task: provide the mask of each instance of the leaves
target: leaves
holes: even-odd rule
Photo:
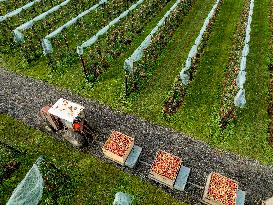
[[[136,89],[140,90],[146,83],[148,78],[151,77],[153,72],[157,65],[157,60],[168,43],[183,20],[184,17],[188,12],[192,2],[191,0],[187,0],[180,3],[166,20],[165,23],[157,32],[152,38],[151,42],[148,47],[144,49],[143,56],[141,60],[134,63],[134,72],[131,78],[131,92],[136,90]]]
[[[164,7],[170,0],[166,0],[160,1],[160,3],[156,0],[149,0],[134,12],[130,13],[128,17],[124,20],[116,27],[108,32],[106,38],[101,39],[93,46],[89,49],[88,54],[88,68],[91,73],[94,68],[97,72],[99,74],[103,72],[109,68],[111,64],[110,63],[108,56],[110,55],[114,59],[122,56],[127,48],[131,43],[143,30],[147,23],[151,21],[157,13],[161,11]],[[102,64],[98,62],[105,62]]]

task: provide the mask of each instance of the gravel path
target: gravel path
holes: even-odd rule
[[[200,200],[202,196],[206,180],[206,176],[213,171],[219,172],[238,181],[240,189],[247,191],[246,200],[246,204],[261,204],[261,201],[273,196],[273,166],[263,166],[259,162],[239,157],[233,154],[217,150],[210,147],[203,142],[194,140],[182,134],[165,127],[155,125],[149,122],[121,112],[113,110],[94,101],[89,100],[74,94],[70,91],[53,87],[41,81],[15,74],[0,68],[0,113],[5,113],[25,122],[36,128],[42,129],[41,122],[37,114],[42,106],[55,102],[61,97],[85,105],[89,123],[94,124],[94,128],[99,131],[99,143],[91,146],[87,151],[100,158],[109,161],[103,157],[102,153],[98,145],[103,143],[112,130],[118,130],[135,137],[136,144],[143,148],[139,163],[135,169],[131,170],[114,165],[132,174],[139,176],[161,187],[176,198],[182,200],[188,198],[194,204],[201,204]],[[191,172],[188,183],[184,192],[176,191],[172,190],[153,181],[148,178],[149,169],[156,152],[160,149],[168,151],[178,156],[182,157],[184,165],[191,168]]]

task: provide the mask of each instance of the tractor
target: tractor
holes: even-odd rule
[[[49,131],[56,133],[58,137],[63,140],[67,140],[69,142],[75,147],[82,147],[90,142],[90,138],[93,142],[94,138],[94,134],[91,128],[86,121],[84,111],[84,107],[80,105],[67,100],[62,98],[60,98],[53,106],[47,105],[43,107],[40,111],[40,115],[45,123],[45,128]]]

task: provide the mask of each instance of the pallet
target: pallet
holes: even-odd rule
[[[170,181],[163,179],[167,177],[161,177],[163,176],[157,177],[160,175],[155,176],[151,173],[149,176],[149,178],[155,181],[167,186],[172,189],[175,189],[180,191],[184,191],[190,172],[190,168],[183,166],[182,165],[177,176],[175,180],[168,180]]]
[[[175,180],[172,180],[164,176],[162,176],[153,172],[150,173],[150,178],[156,181],[169,187],[172,189],[174,188],[174,186]]]
[[[268,199],[267,200],[262,202],[262,205],[273,205],[273,197]]]
[[[165,181],[162,181],[157,178],[153,177],[155,176],[151,174],[150,173],[148,177],[153,180],[159,183],[169,187],[169,188],[173,189],[175,187],[168,185],[170,184],[165,183]]]
[[[134,143],[132,143],[129,148],[126,152],[122,157],[115,154],[107,150],[102,147],[103,152],[106,157],[122,165],[124,165],[126,160],[128,157],[134,145]]]
[[[245,201],[245,198],[246,192],[239,189],[237,192],[236,203],[236,205],[244,205]],[[200,201],[203,203],[209,205],[222,205],[221,203],[207,200],[205,200],[204,199]],[[266,205],[273,205],[273,204],[263,204]]]
[[[123,162],[122,164],[117,155],[117,158],[112,152],[108,153],[109,151],[105,153],[103,150],[103,152],[106,158],[107,158],[123,166],[129,167],[130,168],[134,168],[136,165],[142,150],[142,148],[136,145],[133,145],[131,152],[128,153],[127,158],[121,160],[124,160],[124,164]]]

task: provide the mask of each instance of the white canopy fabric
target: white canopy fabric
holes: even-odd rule
[[[80,105],[64,99],[62,98],[61,98],[47,111],[51,114],[69,122],[73,123],[74,119],[79,116],[83,116],[82,115],[84,108],[84,107]]]

